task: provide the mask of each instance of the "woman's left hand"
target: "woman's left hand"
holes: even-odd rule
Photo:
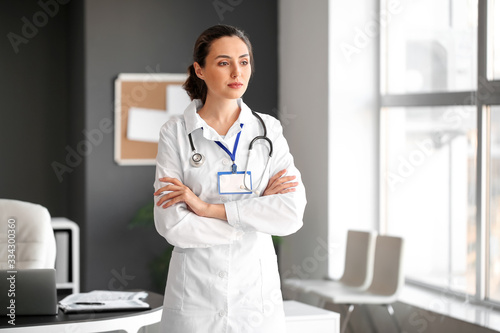
[[[295,187],[298,186],[298,182],[291,182],[297,177],[293,176],[284,176],[288,170],[284,169],[271,177],[265,190],[262,195],[263,196],[277,194],[282,194],[295,191]]]

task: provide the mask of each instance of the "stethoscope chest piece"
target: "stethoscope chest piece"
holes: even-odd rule
[[[205,160],[205,157],[201,154],[196,152],[195,151],[191,157],[190,162],[190,164],[194,167],[200,167],[204,164]]]
[[[191,133],[189,133],[188,136],[191,148],[193,153],[190,159],[190,164],[194,167],[200,167],[204,164],[205,160],[205,156],[197,152],[194,146],[192,138]]]

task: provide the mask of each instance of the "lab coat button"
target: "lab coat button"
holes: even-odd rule
[[[222,310],[219,312],[219,316],[222,317],[224,317],[226,315],[226,311]]]
[[[224,203],[227,202],[227,198],[223,196],[220,198],[220,201]]]
[[[222,160],[223,165],[227,165],[226,166],[231,164],[231,161],[225,158]]]
[[[227,273],[224,271],[220,271],[219,274],[220,279],[221,278],[225,278]]]

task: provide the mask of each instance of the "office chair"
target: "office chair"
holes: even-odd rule
[[[333,292],[344,289],[365,290],[369,287],[372,281],[376,233],[372,232],[349,230],[347,234],[344,269],[343,275],[337,280],[327,280],[323,279],[315,280],[287,279],[283,280],[283,295],[287,298],[323,307],[324,303],[323,298],[309,292],[311,290],[316,288],[327,290]]]
[[[0,269],[6,270],[21,269],[44,268],[54,268],[56,253],[56,246],[54,234],[51,224],[51,218],[47,209],[40,205],[22,201],[6,199],[0,199]],[[9,254],[16,257],[8,257]],[[15,244],[15,251],[12,251],[14,247]],[[7,261],[10,259],[15,261]]]
[[[326,303],[342,304],[348,306],[348,310],[341,329],[341,333],[344,333],[349,322],[350,317],[356,305],[369,304],[375,304],[382,305],[386,307],[394,324],[400,333],[400,326],[394,315],[394,311],[392,305],[396,300],[404,284],[403,261],[403,248],[404,242],[402,238],[389,236],[378,236],[376,240],[373,276],[373,280],[367,290],[355,290],[351,289],[333,290],[317,286],[309,289],[309,292],[318,296]]]

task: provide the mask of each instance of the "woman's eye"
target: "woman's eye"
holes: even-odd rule
[[[228,62],[224,61],[222,62],[220,62],[219,65],[221,66],[225,66],[229,64]]]
[[[248,65],[248,61],[246,60],[244,60],[240,63],[243,65]]]

